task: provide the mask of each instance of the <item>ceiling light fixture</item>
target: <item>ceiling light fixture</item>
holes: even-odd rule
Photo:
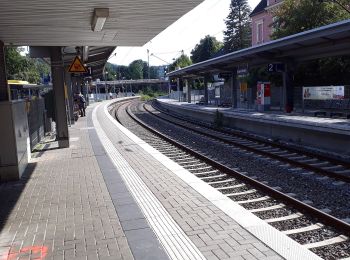
[[[109,17],[109,8],[95,8],[91,25],[92,31],[97,32],[102,31],[102,30],[107,18]]]

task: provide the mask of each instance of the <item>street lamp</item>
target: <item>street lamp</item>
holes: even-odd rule
[[[348,13],[350,14],[350,10],[345,6],[337,0],[317,0],[320,2],[318,3],[328,2],[332,2],[337,4],[342,8]]]
[[[107,85],[106,80],[107,82],[107,77],[108,71],[105,71],[105,82],[104,80],[105,84],[105,91],[106,99],[108,99],[107,90]]]

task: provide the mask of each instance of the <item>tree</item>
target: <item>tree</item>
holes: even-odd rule
[[[322,3],[318,0],[284,0],[283,4],[273,12],[275,17],[273,25],[275,30],[272,35],[272,39],[276,39],[326,25],[349,18],[350,16],[346,11],[337,4],[332,2],[324,2]],[[336,0],[345,5],[348,4],[348,0]]]
[[[143,61],[141,60],[136,60],[131,63],[130,62],[129,69],[129,74],[132,80],[133,79],[143,79],[143,66],[144,68]]]
[[[249,15],[251,11],[249,6],[246,0],[231,0],[230,9],[230,13],[225,21],[227,29],[224,33],[224,48],[227,53],[230,52],[249,47],[251,44],[251,24]]]
[[[116,65],[117,67],[117,79],[120,80],[125,79],[129,79],[131,78],[129,72],[129,67],[124,65]]]
[[[193,63],[196,63],[207,60],[213,57],[223,46],[223,44],[216,39],[216,38],[209,35],[208,35],[204,37],[206,38],[201,39],[200,41],[191,52],[191,59]]]
[[[183,68],[193,64],[191,60],[187,55],[183,54],[178,58],[170,65],[169,66],[169,71],[173,71],[178,68]]]
[[[350,16],[341,6],[335,3],[325,1],[321,4],[319,0],[284,0],[283,4],[277,9],[274,12],[275,17],[273,25],[275,29],[272,35],[273,38],[276,39],[309,30],[343,20],[349,18]],[[350,57],[346,56],[340,57],[326,58],[310,61],[304,64],[298,64],[294,74],[294,85],[325,85],[344,84],[350,80],[350,78],[347,72],[350,67]],[[348,0],[336,0],[345,6],[349,4]]]
[[[108,62],[107,62],[105,66],[105,71],[107,72],[106,76],[108,81],[116,80],[117,76],[117,66]]]
[[[50,66],[43,61],[39,59],[33,59],[26,56],[22,56],[19,52],[24,51],[21,48],[8,46],[10,47],[5,48],[5,59],[7,71],[7,75],[8,79],[24,80],[33,83],[40,83],[40,75],[47,75],[50,71]]]

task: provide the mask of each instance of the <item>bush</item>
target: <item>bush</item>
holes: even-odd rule
[[[165,93],[157,91],[155,91],[151,89],[147,88],[148,89],[142,90],[138,93],[141,95],[141,100],[144,101],[148,101],[158,97],[161,96],[165,95]]]
[[[144,95],[142,94],[140,99],[142,100],[140,101],[148,101],[153,99],[155,98],[148,95]]]

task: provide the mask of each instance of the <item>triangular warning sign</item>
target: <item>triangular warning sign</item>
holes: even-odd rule
[[[76,56],[70,66],[68,70],[68,72],[73,73],[86,73],[88,72],[86,68],[83,64],[81,60],[78,56]]]

